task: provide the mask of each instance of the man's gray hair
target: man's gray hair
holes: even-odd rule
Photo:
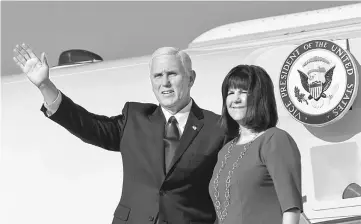
[[[184,68],[187,75],[190,75],[192,70],[192,64],[191,60],[189,56],[186,52],[181,50],[177,48],[171,47],[162,47],[158,49],[152,54],[151,59],[149,63],[149,68],[151,68],[153,59],[159,56],[164,55],[173,55],[179,58]]]

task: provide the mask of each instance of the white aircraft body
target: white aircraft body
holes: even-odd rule
[[[266,18],[225,25],[208,31],[194,40],[186,50],[190,54],[197,77],[191,92],[192,96],[200,107],[221,113],[221,84],[228,71],[234,66],[240,64],[256,64],[265,68],[273,80],[279,116],[278,126],[291,134],[299,147],[302,158],[302,194],[304,198],[304,212],[299,223],[361,223],[361,197],[357,197],[357,190],[348,190],[356,197],[342,198],[349,185],[357,186],[361,185],[361,98],[357,87],[361,68],[361,4],[353,4],[338,7]],[[46,118],[40,110],[43,100],[41,94],[30,82],[24,74],[2,76],[1,158],[0,162],[1,182],[0,223],[14,224],[23,223],[51,224],[78,223],[111,223],[112,214],[121,195],[122,183],[122,162],[120,153],[109,152],[82,142],[58,125]],[[53,67],[50,72],[50,77],[60,90],[89,111],[98,114],[110,116],[119,114],[127,101],[133,101],[157,103],[151,88],[148,63],[150,56],[129,59],[99,62],[80,65]],[[301,48],[311,48],[310,43],[317,45],[321,51],[315,56],[309,52],[304,54],[310,58],[320,57],[332,59],[332,63],[341,62],[348,57],[351,64],[344,63],[345,72],[353,73],[353,83],[348,83],[351,75],[339,77],[349,77],[346,81],[336,76],[342,66],[336,66],[331,84],[326,92],[324,85],[320,91],[309,83],[304,85],[301,73],[286,74],[292,66],[299,65],[311,81],[306,63],[301,63]],[[309,125],[305,118],[313,119],[312,115],[326,107],[320,116],[332,114],[337,118]],[[325,56],[327,49],[321,49],[326,43],[331,44],[337,56]],[[340,101],[331,112],[327,110],[326,105],[331,105],[338,96]],[[289,94],[290,104],[285,101]]]

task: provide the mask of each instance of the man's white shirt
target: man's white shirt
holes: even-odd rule
[[[189,103],[181,110],[177,113],[173,115],[166,109],[162,107],[161,106],[164,115],[166,119],[166,123],[172,115],[173,116],[176,118],[176,119],[178,123],[177,125],[180,135],[181,136],[182,136],[189,114],[191,110],[192,104],[192,98]]]

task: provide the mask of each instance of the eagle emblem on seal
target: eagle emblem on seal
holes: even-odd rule
[[[331,62],[325,58],[317,56],[315,56],[306,61],[303,65],[303,67],[306,72],[300,71],[302,70],[297,70],[300,76],[301,83],[305,91],[309,92],[308,100],[314,99],[315,101],[319,101],[320,98],[326,98],[326,94],[324,93],[330,86],[332,82],[333,73],[334,73],[335,66],[331,66]]]

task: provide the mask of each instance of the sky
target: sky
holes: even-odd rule
[[[94,52],[99,55],[105,60],[111,60],[148,55],[158,48],[164,46],[173,46],[183,49],[187,47],[190,42],[203,33],[211,29],[225,24],[266,17],[326,8],[355,3],[343,1],[280,1],[276,2],[268,1],[232,1],[228,2],[206,1],[161,1],[155,2],[147,1],[143,2],[111,1],[107,2],[87,1],[74,2],[70,1],[41,1],[35,2],[1,1],[1,76],[22,73],[12,59],[15,45],[25,42],[31,46],[38,55],[46,51],[50,66],[57,65],[60,53],[70,49],[82,49]]]

